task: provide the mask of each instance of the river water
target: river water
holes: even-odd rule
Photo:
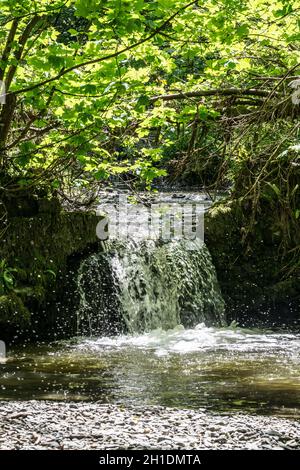
[[[270,414],[291,417],[300,417],[300,359],[299,355],[300,337],[298,333],[247,330],[236,327],[226,328],[207,327],[201,324],[192,329],[185,329],[181,326],[165,331],[158,329],[148,333],[110,337],[78,338],[68,341],[22,348],[11,351],[5,363],[1,363],[0,399],[15,400],[41,399],[56,400],[94,400],[103,403],[112,403],[144,405],[156,404],[182,408],[204,408],[219,411],[230,411],[241,410],[253,413]]]

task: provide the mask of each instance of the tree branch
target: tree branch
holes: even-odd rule
[[[30,129],[32,124],[38,119],[41,119],[45,114],[46,113],[52,99],[54,95],[55,89],[55,87],[52,87],[47,101],[45,104],[44,108],[36,115],[31,118],[22,130],[21,134],[11,143],[7,146],[3,148],[0,148],[0,151],[5,151],[10,149],[17,145],[17,144],[25,138],[27,133]]]
[[[4,76],[6,67],[6,63],[8,59],[10,53],[19,22],[19,20],[18,19],[14,19],[11,26],[4,49],[3,53],[2,54],[1,61],[2,65],[0,69],[0,80],[3,81]]]
[[[15,110],[16,104],[16,97],[14,93],[8,93],[10,86],[17,69],[19,60],[21,59],[23,51],[31,32],[39,21],[41,17],[35,16],[28,22],[23,32],[19,38],[18,43],[19,47],[14,53],[15,59],[15,63],[11,65],[5,78],[6,103],[3,105],[0,117],[0,152],[2,153],[1,158],[1,165],[3,165],[5,160],[5,156],[3,153],[9,133],[10,128]],[[10,53],[11,48],[10,46],[9,51]],[[11,34],[12,28],[9,34]]]
[[[31,32],[36,25],[40,20],[40,17],[36,16],[30,20],[30,21],[25,28],[22,34],[19,39],[18,44],[19,42],[19,46],[14,55],[15,55],[16,63],[10,66],[5,80],[6,92],[8,92],[11,83],[17,69],[19,60],[21,59],[24,48],[28,39],[29,39]]]
[[[155,96],[150,99],[150,102],[154,102],[158,100],[167,101],[178,100],[190,98],[194,98],[208,96],[250,96],[269,97],[270,92],[266,90],[254,89],[243,89],[230,88],[226,89],[201,90],[190,92],[185,92],[173,94],[161,95]]]

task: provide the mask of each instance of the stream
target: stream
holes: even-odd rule
[[[113,337],[75,338],[69,341],[20,348],[10,352],[6,362],[1,364],[0,398],[6,400],[59,400],[94,401],[127,405],[160,405],[182,408],[204,408],[220,412],[238,411],[300,418],[300,359],[299,355],[300,335],[296,333],[248,330],[235,327],[229,328],[206,327],[201,324],[192,329],[185,329],[181,326],[165,331],[158,329],[148,333],[132,335],[121,335]]]

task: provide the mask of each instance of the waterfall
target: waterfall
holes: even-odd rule
[[[196,242],[193,250],[185,240],[173,240],[166,242],[155,240],[137,240],[129,239],[122,241],[111,241],[106,244],[104,251],[91,255],[82,262],[78,273],[77,286],[80,302],[77,314],[77,324],[78,334],[87,335],[105,335],[126,332],[132,333],[152,330],[158,328],[169,329],[181,324],[188,328],[203,322],[208,326],[225,324],[223,300],[219,288],[214,267],[208,250],[204,243]]]

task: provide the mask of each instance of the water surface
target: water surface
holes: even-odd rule
[[[299,356],[300,334],[233,328],[210,328],[199,325],[192,329],[184,329],[181,325],[167,332],[160,329],[145,334],[110,337],[81,338],[45,345],[29,346],[11,351],[6,362],[0,364],[0,399],[13,400],[43,399],[58,400],[93,400],[105,403],[114,403],[144,405],[154,404],[185,408],[205,408],[218,411],[239,410],[285,416],[300,417],[300,360]]]

